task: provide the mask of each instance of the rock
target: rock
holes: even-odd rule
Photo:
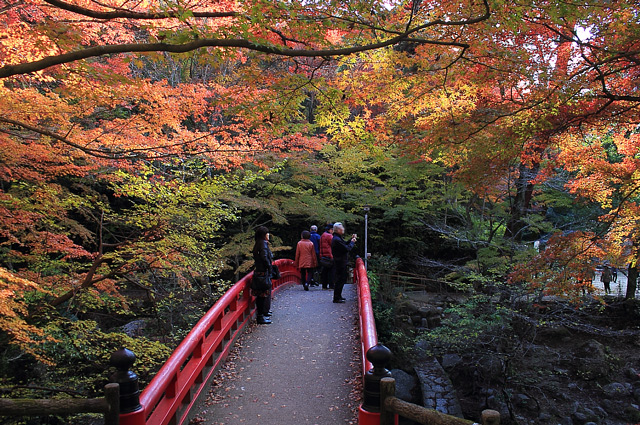
[[[570,417],[564,417],[560,420],[560,424],[563,425],[574,425],[573,419]]]
[[[462,358],[459,355],[455,354],[445,354],[442,358],[441,364],[443,368],[447,371],[449,371],[454,368],[458,366],[462,362]]]
[[[625,408],[624,412],[626,419],[632,423],[640,423],[640,410],[631,406],[627,406],[629,407]]]
[[[575,412],[572,416],[573,422],[579,425],[583,425],[588,421],[586,415],[580,412]]]
[[[640,373],[635,369],[631,367],[625,370],[627,377],[636,382],[640,381]]]
[[[584,413],[587,417],[587,418],[591,420],[595,420],[599,419],[597,414],[596,414],[594,410],[585,407],[581,409],[582,413]]]
[[[436,307],[430,306],[427,306],[419,308],[418,312],[419,312],[421,316],[426,317],[428,317],[439,316],[440,314]]]
[[[476,368],[478,372],[484,379],[493,380],[498,380],[502,377],[503,373],[503,362],[501,358],[497,356],[485,356],[480,358],[476,364]]]
[[[552,416],[549,413],[545,412],[540,412],[540,413],[538,416],[538,420],[541,421],[547,421],[551,420]]]
[[[147,327],[147,321],[144,319],[139,319],[128,323],[122,326],[121,327],[122,332],[131,337],[142,336],[145,328]]]
[[[559,325],[555,325],[553,326],[544,326],[538,331],[538,335],[543,339],[562,340],[567,337],[571,337],[571,333],[566,327]]]
[[[623,410],[623,406],[616,400],[605,399],[601,401],[603,409],[609,414],[613,414],[614,415],[618,413]]]
[[[507,404],[500,398],[494,395],[487,397],[487,408],[498,411],[500,413],[501,417],[505,418],[510,417],[510,412]]]
[[[626,386],[620,383],[612,383],[606,385],[602,387],[604,393],[608,398],[617,399],[621,396],[629,395],[630,392]]]
[[[595,413],[600,419],[604,419],[608,417],[608,414],[602,407],[598,406],[597,406],[593,408],[593,409]]]
[[[430,343],[426,340],[419,340],[414,346],[414,352],[417,358],[418,363],[419,362],[425,359],[429,359],[429,354],[432,348]]]
[[[413,376],[406,372],[400,369],[392,369],[391,373],[396,382],[396,397],[403,400],[410,402],[415,402],[414,397],[412,394],[413,389],[415,388],[417,383],[417,379]]]
[[[527,409],[536,409],[536,404],[534,400],[533,400],[528,396],[524,394],[516,394],[513,398],[513,402],[519,407]]]
[[[634,399],[638,402],[640,402],[640,389],[635,389],[633,392]]]
[[[599,421],[600,417],[596,413],[595,411],[580,404],[577,401],[575,411],[572,416],[576,424],[583,425],[590,422],[595,422]]]
[[[574,363],[576,367],[576,372],[579,377],[586,380],[590,380],[607,377],[609,372],[609,362],[606,355],[605,348],[602,344],[595,340],[589,340],[584,344],[577,348],[574,354],[577,358]]]
[[[428,319],[427,317],[428,327],[431,329],[433,329],[441,326],[442,322],[440,317],[429,317]]]

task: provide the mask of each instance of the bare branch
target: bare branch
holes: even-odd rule
[[[47,3],[58,8],[89,17],[102,20],[107,20],[121,18],[135,19],[156,20],[161,19],[176,18],[180,17],[180,13],[175,11],[155,12],[139,12],[121,9],[110,11],[100,11],[87,8],[59,0],[43,0]],[[234,11],[224,12],[202,12],[194,11],[190,13],[195,17],[214,18],[233,17],[239,16],[239,13]]]

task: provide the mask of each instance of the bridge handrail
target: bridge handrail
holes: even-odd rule
[[[121,415],[121,425],[166,425],[170,423],[180,425],[187,422],[189,409],[195,402],[218,365],[223,361],[231,348],[236,337],[252,316],[255,309],[255,302],[250,290],[253,271],[234,284],[199,321],[179,345],[140,395],[141,411]],[[275,262],[281,272],[281,277],[273,282],[273,292],[291,282],[293,276],[299,282],[300,275],[292,260],[282,259]],[[187,404],[187,409],[180,409]],[[215,352],[220,354],[214,358]],[[195,387],[195,395],[191,390]]]
[[[367,351],[378,343],[377,333],[368,278],[363,258],[357,257],[353,273],[353,278],[358,290],[358,301],[359,321],[361,341],[361,354],[363,379],[366,372],[374,366],[366,358]]]

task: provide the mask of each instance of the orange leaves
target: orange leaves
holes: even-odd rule
[[[612,201],[616,194],[624,197],[638,186],[640,174],[640,161],[636,156],[640,149],[639,138],[633,134],[629,135],[622,127],[623,133],[616,129],[608,134],[599,134],[586,139],[579,135],[568,134],[560,140],[560,151],[558,159],[568,171],[575,173],[569,184],[570,190],[581,197],[598,203],[604,208],[613,208]],[[604,146],[605,142],[611,147],[612,151],[608,153]],[[619,156],[611,159],[610,155]]]
[[[516,266],[510,276],[510,282],[515,284],[525,282],[531,291],[540,295],[554,295],[562,297],[577,298],[583,294],[583,289],[589,291],[590,283],[592,279],[597,260],[605,258],[606,254],[602,247],[602,242],[591,232],[576,231],[563,234],[559,233],[554,234],[548,241],[544,250],[527,262]]]
[[[0,267],[0,330],[7,333],[10,337],[11,343],[17,345],[24,351],[33,355],[38,359],[46,363],[50,363],[50,361],[40,355],[37,348],[39,344],[45,341],[53,341],[53,338],[45,336],[43,330],[27,323],[27,311],[25,305],[20,301],[26,292],[43,292],[42,288],[34,282],[19,277],[2,267]]]

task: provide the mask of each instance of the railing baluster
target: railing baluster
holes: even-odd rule
[[[165,391],[165,397],[168,398],[175,398],[176,394],[177,374],[178,373],[173,373],[173,374],[169,382]]]
[[[229,305],[229,308],[230,312],[234,312],[237,311],[238,305],[238,298],[236,295]]]
[[[198,340],[198,341],[193,351],[193,358],[201,358],[203,354],[203,352],[204,336],[201,336]]]

